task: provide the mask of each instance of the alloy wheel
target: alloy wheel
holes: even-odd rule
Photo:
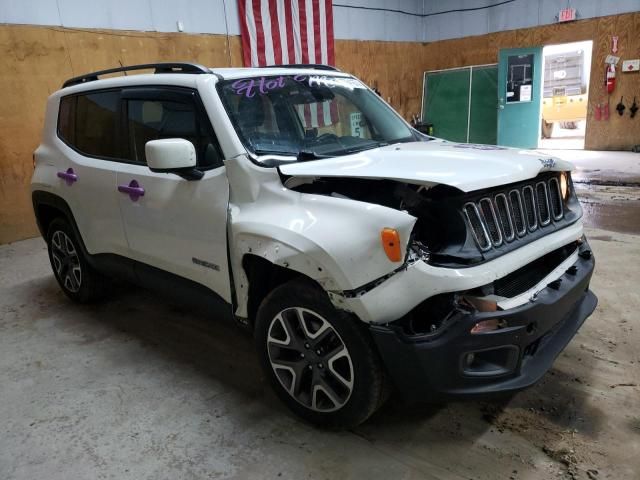
[[[60,230],[56,230],[52,236],[51,247],[51,254],[53,266],[58,277],[66,289],[73,293],[77,293],[80,289],[82,280],[82,272],[80,263],[76,248],[72,241],[66,233]]]
[[[350,354],[343,340],[333,326],[320,315],[309,309],[298,307],[283,309],[272,320],[269,326],[267,338],[267,347],[270,364],[281,385],[297,401],[309,409],[320,412],[330,412],[340,409],[350,398],[354,385],[354,369]]]

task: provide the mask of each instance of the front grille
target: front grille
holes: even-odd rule
[[[485,196],[475,201],[465,203],[463,210],[464,215],[476,242],[481,251],[487,251],[494,247],[498,247],[504,243],[509,243],[516,239],[563,219],[564,211],[558,179],[554,177],[536,182],[526,183],[510,190]]]

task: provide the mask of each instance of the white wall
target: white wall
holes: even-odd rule
[[[588,18],[640,10],[640,0],[516,0],[511,3],[481,10],[433,15],[434,13],[463,8],[486,7],[502,0],[334,0],[334,32],[337,39],[404,41],[433,41],[555,23],[559,9],[569,6],[577,8],[579,18]],[[187,33],[210,33],[238,35],[240,31],[237,6],[237,0],[0,0],[0,23],[48,25],[81,28],[95,28],[177,32],[176,21],[181,20]],[[402,10],[413,13],[409,15],[402,13],[348,8],[353,6]]]
[[[172,32],[177,31],[176,21],[180,20],[183,24],[185,33],[200,33],[225,34],[240,35],[240,27],[238,15],[237,0],[0,0],[0,23],[48,25],[78,28],[93,28]],[[400,16],[386,12],[356,10],[334,6],[334,34],[337,39],[421,41],[423,18]],[[334,3],[404,9],[421,12],[423,0],[376,0],[372,1],[341,0]]]
[[[93,28],[171,32],[177,32],[176,21],[182,21],[186,33],[211,33],[222,34],[227,33],[238,36],[240,32],[238,17],[237,0],[0,0],[0,23],[50,25],[79,28]]]
[[[389,12],[343,7],[339,5],[361,6],[372,8],[381,8],[407,11],[422,14],[424,6],[422,0],[334,0],[334,34],[336,39],[380,40],[389,41],[409,41],[418,42],[423,41],[424,33],[423,34],[424,23],[421,17]]]

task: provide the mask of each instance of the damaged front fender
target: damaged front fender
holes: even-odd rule
[[[242,267],[242,258],[249,253],[264,258],[275,265],[300,273],[316,281],[327,291],[341,291],[350,290],[384,276],[400,267],[403,262],[392,262],[386,255],[381,242],[381,231],[385,228],[394,228],[399,232],[402,258],[406,257],[409,240],[416,218],[404,212],[380,205],[342,198],[296,192],[283,187],[278,176],[274,175],[273,181],[265,181],[260,185],[255,198],[247,202],[231,200],[229,211],[229,241],[237,304],[236,315],[246,319],[248,312],[248,279]],[[335,305],[345,307],[339,300]]]

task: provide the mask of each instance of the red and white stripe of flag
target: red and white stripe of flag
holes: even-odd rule
[[[256,67],[285,64],[335,64],[332,0],[238,0],[244,67]],[[337,113],[334,102],[324,102],[319,109],[317,103],[305,106],[303,115],[306,127],[317,127],[323,125],[330,125],[337,120]]]

